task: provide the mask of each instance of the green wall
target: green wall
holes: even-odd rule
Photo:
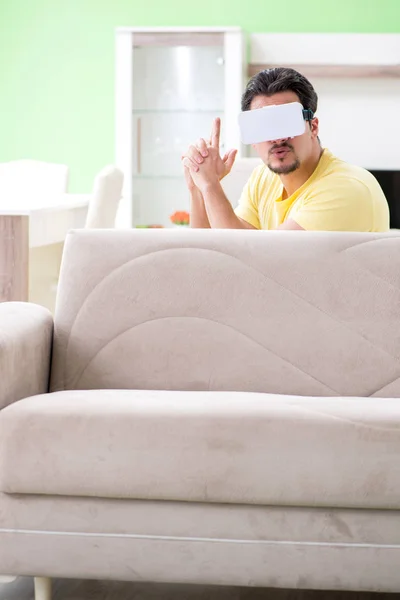
[[[89,191],[95,172],[114,159],[114,28],[118,26],[182,26],[239,25],[249,32],[400,32],[400,0],[243,0],[0,0],[0,161],[27,157],[69,164],[71,171],[71,192]]]

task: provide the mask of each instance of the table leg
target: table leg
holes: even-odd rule
[[[29,216],[3,216],[0,216],[0,302],[9,301],[28,301],[29,287]]]

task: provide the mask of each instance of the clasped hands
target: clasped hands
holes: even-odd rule
[[[237,154],[237,150],[233,149],[228,152],[221,158],[220,153],[220,134],[221,122],[219,118],[216,118],[213,123],[211,137],[208,142],[201,137],[196,144],[190,146],[186,155],[182,156],[182,162],[184,169],[185,178],[188,188],[192,193],[197,187],[203,195],[208,189],[218,184],[231,170]]]

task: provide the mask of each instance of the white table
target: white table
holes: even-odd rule
[[[0,197],[0,301],[29,301],[29,257],[30,249],[57,244],[64,241],[67,233],[71,229],[84,227],[90,195],[65,194],[59,197],[43,198],[34,198],[30,197],[23,199],[7,195],[6,199]]]

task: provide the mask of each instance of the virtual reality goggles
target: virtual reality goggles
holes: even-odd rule
[[[305,132],[306,122],[312,120],[314,116],[313,112],[308,109],[304,109],[302,105],[296,102],[279,105],[272,105],[257,109],[241,112],[239,116],[239,124],[242,143],[247,144],[254,144],[262,142],[295,137],[301,135]]]

